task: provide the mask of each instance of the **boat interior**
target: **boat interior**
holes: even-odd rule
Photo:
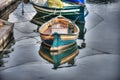
[[[52,34],[56,32],[56,33],[63,34],[75,33],[79,31],[78,30],[75,24],[73,23],[69,20],[63,17],[58,17],[56,18],[55,18],[49,21],[44,24],[43,25],[40,29],[40,32],[44,34]],[[70,32],[70,30],[71,30],[71,31]]]

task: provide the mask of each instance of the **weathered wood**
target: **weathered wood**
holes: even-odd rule
[[[2,59],[4,54],[9,51],[9,50],[11,46],[10,45],[11,42],[14,41],[13,33],[13,29],[14,23],[11,23],[4,20],[0,19],[0,25],[1,23],[0,28],[0,66],[3,64],[1,59]]]
[[[8,19],[10,13],[14,11],[17,7],[18,5],[21,1],[19,0],[9,0],[11,1],[6,0],[2,0],[1,2],[0,0],[0,18],[6,20]]]

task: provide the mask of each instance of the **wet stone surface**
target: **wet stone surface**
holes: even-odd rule
[[[106,5],[88,4],[87,2],[87,7],[89,11],[89,15],[85,18],[86,22],[85,27],[87,28],[87,32],[85,36],[87,46],[83,49],[80,49],[79,55],[75,58],[75,66],[70,67],[68,64],[61,65],[57,70],[52,69],[53,65],[49,63],[40,57],[38,52],[40,48],[41,42],[41,40],[39,36],[39,33],[35,32],[34,32],[37,28],[38,26],[30,22],[32,18],[36,13],[35,9],[33,8],[31,4],[24,4],[24,8],[25,12],[23,16],[22,13],[22,5],[20,4],[16,10],[12,13],[10,14],[8,22],[9,21],[15,23],[14,29],[14,33],[15,43],[13,46],[14,50],[9,54],[10,58],[6,58],[2,59],[7,63],[4,63],[4,67],[0,67],[0,80],[120,80],[120,68],[119,70],[120,64],[119,65],[120,59],[120,51],[119,53],[120,45],[120,35],[119,37],[120,31],[120,26],[119,28],[120,22],[119,24],[120,18],[119,19],[120,12],[120,8],[119,3],[108,4]],[[82,42],[81,40],[77,40],[78,46]]]

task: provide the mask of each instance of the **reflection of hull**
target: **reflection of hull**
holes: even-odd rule
[[[1,23],[0,28],[0,53],[4,52],[3,51],[7,46],[13,38],[13,28],[14,24],[12,23],[7,22],[3,20],[0,20]]]
[[[70,44],[57,47],[52,47],[51,45],[44,43],[42,43],[39,53],[42,57],[53,64],[54,64],[54,67],[56,67],[67,62],[68,62],[73,59],[78,55],[79,51],[77,47],[77,46],[76,42],[72,42],[74,43],[70,43]]]

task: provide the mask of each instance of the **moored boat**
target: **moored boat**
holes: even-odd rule
[[[30,2],[33,6],[37,12],[37,13],[41,15],[42,16],[39,16],[40,21],[47,21],[54,17],[55,17],[61,14],[63,16],[71,20],[75,21],[77,18],[78,22],[80,19],[80,21],[84,21],[84,7],[81,5],[77,4],[73,2],[70,2],[66,0],[63,0],[59,3],[62,3],[62,5],[57,6],[57,2],[58,1],[60,0],[54,0],[56,1],[54,2],[53,3],[54,6],[50,6],[51,3],[49,3],[49,0],[30,0]],[[56,3],[56,5],[54,4],[55,3]]]
[[[79,34],[79,30],[78,26],[73,23],[68,19],[62,16],[58,16],[54,18],[53,18],[47,22],[45,23],[39,28],[40,36],[43,41],[46,40],[53,40],[54,38],[54,34],[57,33],[60,35],[61,40],[73,40],[77,39],[77,38]]]

